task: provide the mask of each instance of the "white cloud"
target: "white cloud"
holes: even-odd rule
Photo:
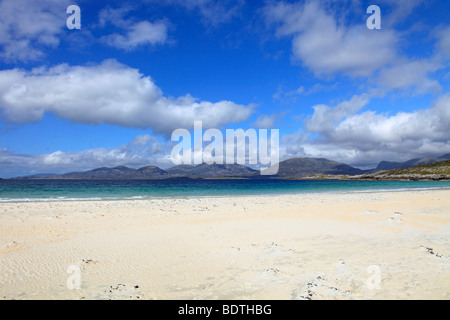
[[[284,135],[280,137],[280,160],[283,160],[291,158],[302,157],[307,157],[312,155],[306,154],[304,147],[305,145],[309,144],[309,134],[303,131],[299,131],[294,133]]]
[[[327,76],[341,73],[354,77],[362,76],[366,77],[371,75],[377,70],[393,62],[396,57],[395,47],[397,40],[396,35],[390,30],[375,31],[368,30],[364,24],[347,27],[341,20],[325,10],[318,1],[310,1],[304,4],[288,4],[283,2],[266,6],[264,10],[267,21],[272,24],[277,24],[277,36],[293,36],[292,47],[293,58],[300,61],[318,76]]]
[[[167,5],[177,5],[185,8],[190,11],[196,11],[201,15],[203,23],[211,26],[215,26],[229,22],[233,18],[239,15],[241,9],[246,1],[240,0],[171,0],[166,0],[165,3]],[[155,2],[155,0],[146,0],[150,2]],[[158,4],[161,4],[161,1],[158,1]]]
[[[269,116],[264,114],[259,116],[253,125],[257,128],[268,129],[274,128],[275,121],[279,119],[280,115],[274,114]]]
[[[51,112],[62,118],[80,123],[91,124],[110,124],[126,127],[151,128],[155,133],[169,135],[175,128],[192,128],[194,121],[203,121],[204,127],[219,128],[229,123],[237,123],[247,120],[254,110],[252,106],[240,105],[230,101],[221,101],[217,102],[199,101],[188,94],[179,98],[165,97],[150,77],[142,75],[139,71],[112,60],[108,60],[99,65],[89,66],[77,66],[59,65],[49,69],[40,68],[29,71],[16,69],[0,71],[0,109],[8,121],[21,123],[41,120],[45,112]]]
[[[130,144],[130,145],[135,146],[144,146],[148,144],[152,139],[154,139],[153,137],[147,134],[145,135],[140,135],[136,137],[135,138]]]
[[[99,15],[99,27],[104,27],[109,24],[111,24],[117,27],[124,28],[128,27],[132,23],[124,17],[134,10],[132,7],[126,4],[117,8],[107,7],[100,10]]]
[[[129,13],[137,9],[128,5],[124,5],[118,8],[114,8],[108,7],[100,11],[99,16],[99,27],[104,27],[109,23],[123,31],[114,33],[102,37],[101,40],[108,45],[123,50],[130,51],[142,46],[149,45],[165,44],[168,40],[168,28],[169,22],[165,20],[155,21],[156,22],[142,21],[136,21],[132,18],[126,18]]]
[[[314,112],[312,116],[308,120],[305,125],[305,127],[308,131],[315,132],[319,132],[327,136],[333,133],[337,124],[345,118],[356,113],[357,112],[369,103],[369,98],[367,94],[364,94],[360,96],[353,96],[349,101],[345,101],[341,103],[337,106],[333,108],[323,104],[319,105],[313,106]]]
[[[382,114],[369,110],[363,111],[362,108],[369,104],[369,99],[368,95],[356,96],[333,107],[325,105],[314,106],[314,113],[305,123],[306,132],[300,132],[284,137],[282,158],[293,157],[297,152],[298,156],[323,157],[347,163],[366,167],[375,166],[378,162],[383,160],[402,161],[426,155],[440,155],[450,152],[450,92],[435,101],[431,107],[413,112],[399,112],[392,115]],[[292,149],[294,145],[296,150]]]
[[[420,5],[424,5],[425,0],[379,0],[380,4],[383,24],[384,27],[389,28],[397,24],[404,22]],[[385,9],[387,5],[389,9]]]
[[[123,35],[116,33],[101,38],[109,45],[116,48],[126,50],[126,51],[133,50],[140,46],[149,45],[164,44],[167,39],[167,27],[165,23],[159,22],[151,23],[147,21],[143,21],[132,25],[128,27],[125,35]]]
[[[386,68],[381,71],[377,80],[378,86],[390,89],[402,89],[415,88],[417,93],[421,93],[432,92],[436,93],[441,91],[441,87],[438,81],[429,79],[429,75],[437,70],[441,67],[438,63],[427,60],[419,60],[417,61],[404,61],[403,63],[399,63],[391,67]]]
[[[44,58],[46,50],[57,47],[60,43],[62,35],[69,38],[89,34],[89,28],[82,31],[71,32],[67,30],[66,21],[69,16],[66,12],[67,7],[73,3],[69,0],[44,0],[40,1],[28,0],[2,0],[0,4],[0,58],[8,62],[19,62],[37,60]],[[103,42],[111,46],[128,51],[146,45],[154,45],[163,44],[168,41],[168,21],[151,22],[147,21],[136,21],[124,19],[124,15],[128,14],[132,9],[126,6],[118,9],[103,9],[100,13],[99,26],[104,27],[107,23],[111,23],[122,31],[100,38]]]
[[[443,68],[442,59],[436,55],[426,58],[419,59],[403,56],[397,51],[397,45],[406,39],[402,38],[403,34],[395,31],[393,27],[386,27],[379,30],[368,30],[363,22],[359,24],[349,24],[346,18],[347,11],[352,10],[364,16],[366,11],[361,11],[362,3],[358,4],[359,11],[355,9],[355,4],[349,6],[350,9],[339,10],[341,3],[330,0],[325,2],[317,1],[310,1],[294,4],[279,2],[265,6],[263,11],[267,22],[276,26],[277,37],[288,36],[292,37],[292,58],[313,72],[317,77],[326,78],[335,75],[342,75],[359,78],[366,78],[369,83],[378,85],[382,89],[388,91],[414,89],[416,94],[437,93],[441,92],[441,86],[437,80],[432,79],[432,75],[437,71]],[[403,1],[384,0],[382,7],[382,20],[387,17],[387,26],[400,23],[410,16],[423,0]],[[438,39],[438,51],[442,56],[450,57],[450,31],[444,27],[435,32]]]
[[[0,149],[0,176],[7,177],[39,173],[65,173],[75,171],[82,171],[105,166],[112,167],[120,165],[126,165],[132,167],[141,167],[149,165],[156,165],[165,168],[173,166],[168,155],[170,154],[171,143],[161,143],[155,137],[148,135],[142,135],[137,137],[129,143],[115,148],[98,148],[85,150],[77,152],[70,152],[56,151],[48,154],[28,155],[14,153],[4,149]]]
[[[40,1],[28,0],[4,0],[0,2],[0,58],[10,62],[34,60],[44,57],[43,49],[48,48],[58,47],[60,34],[66,27],[66,21],[67,17],[66,10],[67,6],[71,4],[69,0],[44,0]]]
[[[438,55],[441,55],[444,60],[450,60],[450,26],[448,26],[443,28],[439,28],[436,32],[436,37],[438,41],[437,43]]]

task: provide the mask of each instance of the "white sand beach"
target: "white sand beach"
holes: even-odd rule
[[[0,203],[0,299],[450,299],[450,190],[423,191],[372,193],[322,194],[184,199],[166,199],[125,201],[18,203]]]

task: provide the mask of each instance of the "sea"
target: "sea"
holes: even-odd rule
[[[428,190],[445,189],[450,190],[450,181],[357,181],[335,180],[292,180],[270,179],[175,179],[153,180],[24,180],[6,179],[0,181],[0,203],[64,201],[82,201],[121,200],[171,198],[222,197],[228,196],[235,197],[243,196],[293,194],[328,193],[380,192],[390,192],[414,190]]]

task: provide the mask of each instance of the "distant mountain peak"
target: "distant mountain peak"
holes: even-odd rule
[[[448,153],[446,154],[441,156],[437,159],[450,160],[450,153]]]
[[[365,173],[395,169],[409,168],[414,166],[450,160],[450,153],[436,158],[421,158],[413,159],[403,162],[396,162],[382,161],[375,170],[360,170],[349,165],[324,158],[292,158],[280,162],[278,173],[272,176],[261,176],[259,170],[255,170],[246,166],[237,164],[230,164],[204,163],[196,165],[190,165],[184,164],[175,166],[165,170],[153,165],[150,165],[137,169],[132,168],[122,165],[110,168],[106,167],[102,167],[83,172],[72,172],[60,175],[56,174],[46,174],[21,177],[21,179],[129,179],[155,179],[178,178],[216,178],[227,177],[231,178],[235,177],[256,178],[275,178],[294,179],[317,175],[360,175]]]
[[[203,163],[198,165],[191,168],[183,167],[184,173],[190,176],[201,177],[244,177],[255,176],[258,171],[242,165],[236,164],[220,164],[214,163],[210,164],[206,163]]]
[[[404,162],[400,162],[382,161],[377,166],[376,170],[381,171],[396,169],[404,169],[409,168],[420,165],[427,164],[431,164],[437,162],[439,162],[445,160],[450,160],[450,153],[434,158],[425,157],[423,158],[415,158]]]
[[[134,170],[134,169],[127,167],[123,165],[119,165],[119,166],[114,167],[111,169],[122,170]]]
[[[363,173],[364,171],[345,164],[333,161],[323,158],[291,158],[283,161],[279,163],[279,168],[277,176],[285,178],[303,178],[312,175],[355,175]]]

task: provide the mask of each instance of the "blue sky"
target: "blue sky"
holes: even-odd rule
[[[298,157],[322,157],[364,168],[374,167],[381,160],[404,161],[415,157],[438,156],[450,152],[450,5],[449,1],[395,0],[252,1],[178,0],[157,1],[43,0],[1,0],[0,5],[0,177],[50,172],[56,173],[119,165],[138,167],[151,164],[170,168],[171,134],[177,128],[191,129],[195,120],[202,120],[204,128],[272,128],[280,130],[280,159]],[[368,5],[378,5],[381,11],[381,30],[369,30],[366,26]],[[78,5],[81,10],[81,29],[69,30],[66,25],[68,5]]]

